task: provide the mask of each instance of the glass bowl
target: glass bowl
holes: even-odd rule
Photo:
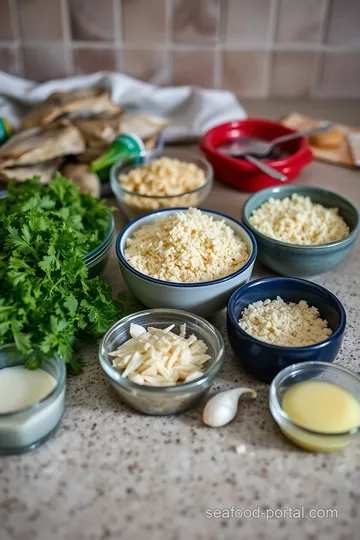
[[[111,327],[100,343],[99,352],[99,358],[101,366],[107,377],[122,401],[134,409],[143,413],[153,415],[167,415],[181,412],[195,405],[208,390],[216,377],[224,361],[224,344],[221,335],[210,323],[198,316],[181,310],[165,309],[153,309],[132,314],[122,319]],[[180,325],[186,323],[188,332],[194,334],[208,345],[208,353],[211,357],[207,364],[207,368],[201,377],[186,383],[170,386],[153,386],[137,384],[124,377],[112,365],[112,361],[109,354],[130,338],[129,329],[132,322],[146,327],[151,326],[158,328],[165,328],[171,324],[175,324],[174,332],[178,332]]]
[[[307,450],[319,452],[329,452],[343,449],[356,437],[360,434],[360,425],[353,428],[345,432],[333,433],[319,432],[308,429],[294,422],[285,412],[282,408],[282,402],[284,394],[289,388],[298,383],[306,381],[324,381],[335,384],[352,394],[360,403],[360,377],[351,371],[338,365],[321,362],[305,362],[292,365],[284,369],[276,376],[271,385],[270,390],[269,403],[271,414],[286,437],[299,446]]]
[[[131,220],[150,212],[169,208],[182,207],[197,207],[203,203],[211,191],[213,180],[213,171],[211,165],[202,157],[190,152],[170,149],[171,150],[149,152],[143,153],[143,162],[140,164],[134,164],[126,166],[123,162],[119,162],[112,167],[110,178],[110,182],[112,190],[118,202],[120,208],[127,217]],[[204,171],[205,179],[205,183],[197,189],[176,195],[166,196],[155,196],[141,195],[137,193],[129,191],[121,187],[118,178],[120,174],[126,174],[131,170],[147,164],[162,157],[166,157],[176,159],[194,164]]]
[[[0,413],[0,455],[19,454],[36,448],[50,438],[57,430],[60,425],[64,410],[65,385],[66,381],[66,369],[63,359],[56,354],[49,357],[42,353],[39,348],[35,346],[35,355],[41,359],[41,368],[49,373],[56,381],[56,385],[49,394],[37,402],[23,409],[12,412]],[[0,346],[0,370],[7,367],[11,367],[25,364],[30,355],[25,355],[19,351],[14,344]]]
[[[99,276],[103,271],[109,258],[111,248],[114,235],[115,226],[113,214],[109,214],[109,225],[107,233],[105,237],[101,243],[92,250],[83,256],[83,259],[89,271],[89,277]]]

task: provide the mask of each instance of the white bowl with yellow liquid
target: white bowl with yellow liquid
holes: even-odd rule
[[[324,362],[306,362],[292,365],[282,370],[273,380],[270,389],[269,405],[271,413],[284,435],[297,445],[306,450],[317,452],[329,452],[343,449],[356,437],[360,434],[360,377],[351,371],[338,365]]]

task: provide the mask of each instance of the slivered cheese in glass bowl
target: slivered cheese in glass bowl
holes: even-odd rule
[[[179,385],[197,379],[203,375],[203,366],[211,357],[207,354],[208,346],[193,334],[186,336],[186,323],[180,325],[180,334],[172,333],[175,323],[163,329],[148,326],[147,328],[131,322],[130,327],[131,338],[124,343],[116,350],[108,354],[113,358],[112,365],[125,377],[134,382],[142,385],[161,386]]]

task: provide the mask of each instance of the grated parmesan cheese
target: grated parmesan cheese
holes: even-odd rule
[[[130,264],[139,271],[156,279],[174,282],[189,283],[204,282],[221,278],[234,272],[243,266],[249,257],[248,249],[245,243],[224,220],[216,220],[210,215],[195,208],[191,208],[186,211],[178,212],[158,219],[153,223],[145,225],[136,231],[132,237],[127,239],[125,257]]]
[[[211,357],[206,353],[208,348],[204,341],[200,340],[194,335],[186,336],[186,324],[180,325],[180,335],[173,333],[174,324],[164,329],[150,327],[146,328],[136,324],[130,324],[130,331],[131,338],[119,347],[116,351],[109,353],[113,358],[113,366],[121,372],[122,376],[138,384],[157,386],[165,386],[185,383],[200,377],[203,373],[203,366]]]
[[[287,197],[283,199],[275,199],[271,198],[254,211],[251,216],[249,221],[257,230],[265,235],[280,241],[296,244],[311,245],[323,244],[333,242],[345,237],[349,234],[350,230],[343,218],[338,214],[339,208],[326,208],[322,205],[313,203],[309,197],[305,197],[294,193],[291,197]]]
[[[245,332],[262,341],[276,345],[294,347],[311,345],[322,341],[326,339],[332,334],[332,330],[328,326],[328,322],[320,317],[317,307],[310,307],[306,301],[302,300],[298,303],[287,303],[279,296],[274,300],[267,299],[264,301],[259,301],[252,304],[245,308],[239,321],[239,325]]]

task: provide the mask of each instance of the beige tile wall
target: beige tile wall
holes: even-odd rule
[[[360,97],[360,0],[0,0],[0,69],[14,74],[41,81],[53,78],[102,70],[117,70],[138,78],[158,84],[190,84],[212,88],[226,88],[247,97],[287,96],[338,97]]]

